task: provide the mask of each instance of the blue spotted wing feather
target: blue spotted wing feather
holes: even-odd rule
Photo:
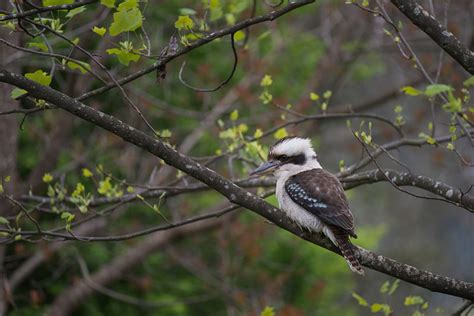
[[[289,178],[285,184],[285,190],[293,201],[309,212],[316,216],[327,225],[338,227],[348,234],[353,237],[357,237],[354,231],[353,217],[351,212],[342,186],[337,177],[321,169],[313,169],[298,174]]]

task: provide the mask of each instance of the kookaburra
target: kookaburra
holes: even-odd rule
[[[354,247],[349,240],[349,236],[356,238],[353,219],[343,188],[337,177],[322,169],[311,143],[310,139],[298,137],[285,137],[272,146],[268,155],[268,161],[253,171],[250,175],[273,172],[277,180],[276,185],[276,194],[281,210],[300,226],[313,232],[324,233],[339,249],[353,272],[364,274],[364,271],[354,254]]]

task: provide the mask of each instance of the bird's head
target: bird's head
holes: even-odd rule
[[[263,174],[273,172],[277,177],[285,173],[296,173],[321,167],[317,159],[317,156],[312,146],[310,138],[294,137],[285,137],[274,144],[270,149],[267,161],[250,173],[250,175]]]

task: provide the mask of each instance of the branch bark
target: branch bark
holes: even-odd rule
[[[23,18],[42,13],[55,11],[62,10],[72,10],[72,9],[88,5],[94,3],[98,2],[98,0],[84,0],[86,1],[81,1],[70,4],[65,4],[53,6],[49,6],[43,7],[21,12],[8,14],[9,15],[4,15],[0,16],[0,22],[15,19]]]
[[[471,212],[474,212],[474,196],[446,184],[424,176],[412,174],[408,172],[401,172],[386,169],[383,174],[380,170],[373,170],[354,175],[340,180],[345,184],[343,188],[348,189],[364,184],[375,183],[381,181],[388,181],[389,178],[396,186],[410,186],[417,187],[442,197],[466,209]]]
[[[246,208],[273,222],[278,226],[304,239],[334,252],[339,253],[329,240],[318,234],[312,234],[302,230],[285,216],[276,208],[210,169],[201,165],[190,158],[178,152],[168,145],[152,137],[113,117],[92,108],[66,95],[49,87],[43,86],[22,76],[0,69],[0,81],[10,84],[28,91],[32,97],[43,99],[61,108],[70,113],[110,132],[160,158],[168,164],[204,183],[224,196],[231,202]],[[364,266],[430,290],[436,292],[452,295],[474,301],[474,284],[439,275],[434,274],[374,253],[359,247],[357,257]]]
[[[445,51],[453,58],[467,71],[474,76],[474,53],[458,40],[454,34],[448,31],[441,23],[419,4],[414,0],[391,0],[392,4],[396,6],[409,20],[417,26],[441,47]]]

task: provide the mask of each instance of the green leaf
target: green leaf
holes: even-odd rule
[[[258,142],[254,141],[255,142],[246,143],[245,148],[245,150],[250,156],[256,158],[254,159],[258,159],[262,157],[266,157],[267,156],[267,152],[265,150]]]
[[[352,294],[352,297],[356,299],[359,305],[364,306],[369,306],[367,301],[362,297],[356,293],[354,291]]]
[[[247,132],[248,130],[248,126],[246,124],[240,123],[242,124],[239,124],[237,128],[238,132],[240,132],[242,134]]]
[[[76,188],[75,189],[72,193],[71,196],[76,198],[80,196],[81,194],[85,192],[85,188],[83,184],[79,182],[79,183],[76,184]]]
[[[160,132],[160,136],[164,138],[170,138],[172,136],[172,132],[168,129],[165,129]]]
[[[111,180],[110,177],[108,177],[103,180],[99,182],[99,184],[98,193],[102,195],[107,195],[112,189],[112,185],[110,181]]]
[[[429,122],[428,126],[428,130],[431,132],[433,129],[433,123],[431,122]]]
[[[48,183],[52,181],[53,179],[52,175],[49,173],[45,173],[42,178],[42,181],[46,183]]]
[[[392,295],[397,289],[399,285],[400,281],[399,279],[398,279],[394,281],[391,286],[387,294],[390,295]]]
[[[376,303],[375,303],[371,305],[371,311],[372,313],[376,313],[382,310],[382,304]]]
[[[361,135],[361,138],[363,142],[367,144],[371,144],[372,140],[372,136],[367,134],[365,131],[362,131],[360,135]]]
[[[140,59],[140,55],[124,50],[124,49],[113,48],[111,49],[107,49],[106,52],[110,55],[115,55],[117,56],[120,63],[127,66],[129,65],[130,61],[136,62]]]
[[[91,68],[90,65],[88,63],[79,61],[75,62],[71,61],[69,61],[65,64],[72,70],[78,69],[82,74],[83,74],[87,73],[88,69],[90,72]]]
[[[62,212],[60,217],[68,222],[72,222],[74,220],[75,216],[75,215],[68,212]]]
[[[67,4],[71,4],[75,1],[73,0],[43,0],[43,6],[53,6]]]
[[[194,25],[194,23],[192,19],[187,15],[181,15],[183,16],[179,16],[174,25],[178,30],[188,29],[192,29]]]
[[[126,0],[119,5],[117,9],[119,11],[124,10],[128,10],[139,7],[138,6],[138,0]]]
[[[260,316],[275,316],[275,313],[273,307],[266,306],[262,312],[261,311]]]
[[[117,0],[101,0],[100,3],[105,6],[109,8],[114,8],[115,2]]]
[[[383,312],[383,314],[388,316],[389,315],[392,313],[391,307],[390,306],[386,304],[375,303],[371,305],[371,312],[374,313]]]
[[[209,3],[209,8],[212,9],[216,9],[221,7],[221,1],[219,0],[210,0]],[[207,0],[206,2],[208,2]]]
[[[325,99],[329,99],[332,95],[332,91],[328,90],[324,92],[323,96]]]
[[[100,36],[103,36],[106,32],[106,28],[102,27],[100,27],[94,26],[92,30],[92,31]]]
[[[432,145],[435,144],[436,144],[436,140],[432,137],[426,134],[427,133],[420,132],[418,136],[421,138],[424,138],[427,143]]]
[[[141,11],[137,8],[134,8],[130,10],[122,10],[117,12],[113,14],[113,22],[110,27],[109,30],[110,35],[116,36],[122,33],[122,32],[133,31],[141,27],[143,18]]]
[[[27,93],[27,91],[23,89],[18,88],[14,88],[11,93],[10,95],[12,99],[16,99],[23,95]]]
[[[77,15],[78,14],[79,14],[86,10],[86,7],[84,6],[76,8],[75,8],[71,10],[69,10],[69,11],[66,15],[66,17],[71,18]]]
[[[474,76],[473,76],[469,78],[463,82],[463,85],[467,87],[474,86]]]
[[[219,19],[223,16],[223,9],[220,7],[213,9],[211,7],[210,14],[210,21],[213,22]]]
[[[438,94],[450,91],[454,90],[453,89],[453,88],[447,85],[443,84],[431,84],[433,85],[428,85],[425,90],[425,95],[429,97],[432,97]]]
[[[257,129],[256,130],[254,134],[254,138],[260,138],[263,134],[262,130],[259,128]]]
[[[229,5],[228,7],[230,12],[234,13],[235,14],[239,14],[241,13],[248,8],[248,2],[246,1],[232,1]]]
[[[314,92],[310,92],[310,98],[312,101],[316,101],[320,99],[320,98],[318,94]]]
[[[180,11],[180,15],[187,16],[192,15],[196,15],[197,12],[194,9],[190,8],[181,8],[179,9]]]
[[[422,297],[418,296],[407,296],[406,298],[405,296],[404,304],[405,306],[420,305],[424,303],[424,299]]]
[[[93,176],[93,173],[87,168],[83,168],[82,171],[82,175],[87,178],[89,178]]]
[[[236,19],[235,15],[231,13],[226,13],[228,14],[225,14],[226,21],[229,26],[234,25],[236,23]]]
[[[273,97],[272,96],[268,91],[264,91],[259,97],[260,100],[262,100],[263,104],[267,104],[271,102],[272,102]]]
[[[321,110],[324,112],[327,110],[328,104],[327,102],[323,102],[321,105]]]
[[[414,96],[418,96],[423,94],[423,92],[413,87],[409,86],[404,86],[406,87],[402,87],[401,90],[403,92],[407,95]]]
[[[387,293],[389,289],[390,283],[389,281],[385,281],[380,288],[380,293],[385,294],[383,293]]]
[[[277,130],[273,135],[275,139],[280,139],[285,137],[289,135],[288,134],[285,128],[281,128]]]
[[[230,116],[230,120],[232,121],[236,121],[238,119],[239,115],[239,114],[238,110],[235,110],[231,112]]]
[[[26,45],[30,48],[37,48],[41,51],[46,52],[48,52],[48,46],[47,48],[46,44],[39,42],[30,42]]]
[[[237,42],[241,41],[245,39],[245,33],[242,31],[236,31],[238,32],[234,33],[234,40]]]
[[[345,162],[342,158],[339,162],[339,170],[341,171],[345,170]]]
[[[230,128],[226,130],[219,133],[219,138],[224,139],[228,138],[229,139],[234,139],[236,137],[236,133],[234,129]]]
[[[272,85],[273,81],[272,82],[272,77],[269,75],[264,75],[264,76],[261,81],[260,84],[263,87],[267,87]]]
[[[10,224],[9,223],[8,219],[4,218],[6,217],[0,216],[0,224],[6,225]]]
[[[49,86],[52,80],[52,77],[47,73],[41,70],[38,70],[33,73],[27,73],[26,72],[25,77],[38,83],[45,86]]]
[[[444,110],[445,110],[452,113],[462,112],[462,101],[460,98],[456,98],[451,91],[449,91],[448,98],[448,103],[447,103],[442,106]]]

